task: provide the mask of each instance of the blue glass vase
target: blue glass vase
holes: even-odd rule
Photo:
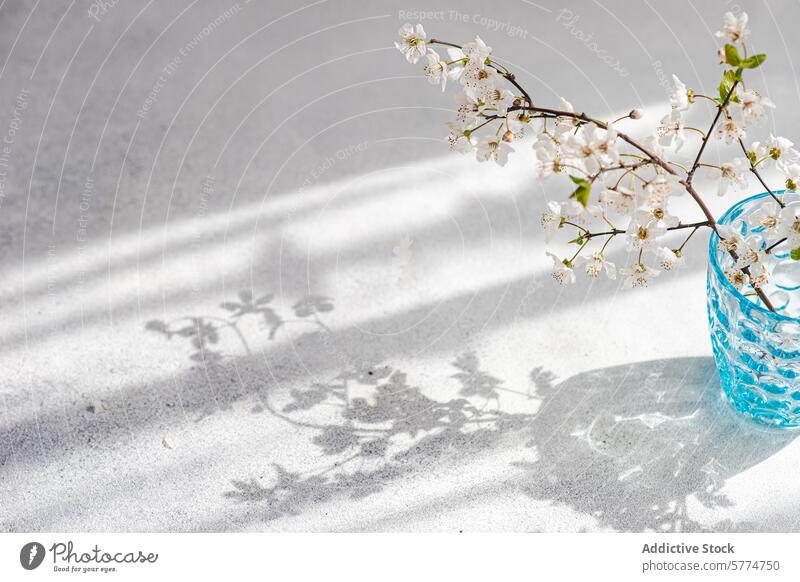
[[[718,247],[719,237],[712,232],[709,243],[709,264],[707,278],[707,302],[711,342],[724,394],[733,408],[761,424],[782,427],[800,427],[800,320],[797,316],[800,299],[800,262],[791,259],[787,245],[781,245],[767,255],[766,265],[773,274],[771,283],[764,290],[777,312],[769,311],[747,285],[739,291],[724,274],[735,263],[730,254]],[[720,224],[731,225],[747,242],[760,241],[763,227],[751,224],[750,217],[766,204],[774,203],[767,192],[743,200],[732,207],[718,220]],[[776,192],[787,205],[800,204],[800,199],[796,193]],[[762,250],[768,243],[757,242]]]

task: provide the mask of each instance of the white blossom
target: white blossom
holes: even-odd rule
[[[797,248],[800,244],[800,206],[794,205],[782,208],[780,212],[778,224],[776,228],[776,236],[781,238],[785,237],[790,248]]]
[[[593,203],[588,204],[585,206],[574,199],[569,199],[561,202],[561,212],[563,216],[571,222],[580,226],[586,226],[594,219],[604,214],[602,208],[599,204]]]
[[[774,166],[782,173],[786,175],[789,165],[800,163],[800,153],[793,148],[794,143],[784,137],[771,134],[766,142],[753,142],[750,147],[748,154],[754,164],[757,163],[759,167],[768,168]]]
[[[447,51],[450,63],[449,65],[449,77],[453,80],[459,80],[464,70],[465,63],[468,59],[460,48],[454,47],[447,47]]]
[[[554,253],[547,252],[547,255],[551,257],[553,261],[553,265],[552,276],[559,284],[564,285],[575,283],[575,274],[572,265],[566,261],[559,258]]]
[[[613,211],[622,216],[630,216],[635,208],[636,198],[635,193],[631,190],[621,185],[611,188],[607,188],[602,191],[598,197],[598,202],[606,208]]]
[[[744,129],[745,125],[744,114],[741,103],[728,103],[727,113],[718,125],[716,132],[717,138],[724,141],[727,145],[745,137],[745,133]]]
[[[466,125],[470,126],[477,125],[481,111],[481,107],[477,101],[469,96],[464,92],[460,92],[455,95],[456,103],[458,107],[456,116],[459,121]]]
[[[644,207],[639,210],[639,220],[644,221],[654,221],[667,228],[674,227],[678,225],[680,221],[677,217],[670,214],[667,208],[666,201],[665,199],[662,203],[652,205],[648,207]]]
[[[775,108],[774,102],[754,91],[746,91],[739,94],[742,116],[746,124],[759,121],[764,117],[764,107]],[[729,105],[737,105],[735,102]]]
[[[467,66],[461,76],[460,81],[467,95],[477,101],[487,101],[489,95],[502,85],[502,79],[498,73],[493,69],[484,67],[479,67]]]
[[[630,266],[620,269],[620,273],[625,276],[623,287],[625,290],[633,287],[647,287],[649,280],[658,276],[659,272],[641,262],[639,262]]]
[[[411,23],[406,23],[398,30],[402,40],[395,43],[396,48],[402,52],[410,63],[416,64],[418,60],[426,55],[427,49],[425,41],[426,35],[422,25],[418,23],[415,28]]]
[[[537,161],[536,168],[537,176],[542,179],[560,171],[559,158],[560,160],[560,146],[549,134],[539,138],[533,147]]]
[[[773,237],[779,223],[780,212],[780,208],[776,202],[763,202],[758,209],[748,216],[747,220],[750,227],[754,229],[759,228],[763,229],[769,239]]]
[[[751,269],[750,279],[750,283],[754,289],[761,289],[769,283],[770,277],[768,270],[761,264],[758,270]]]
[[[590,203],[585,206],[577,202],[577,206],[572,206],[578,210],[578,212],[567,214],[571,221],[581,224],[589,224],[593,220],[603,216],[603,209],[598,203]],[[572,203],[576,201],[568,201]]]
[[[628,250],[633,251],[646,251],[654,249],[657,245],[659,238],[663,236],[666,232],[666,227],[656,221],[649,221],[647,216],[638,211],[635,219],[631,221],[626,231]]]
[[[541,119],[532,119],[528,113],[528,112],[523,109],[507,112],[506,122],[507,128],[517,136],[522,136],[524,129],[528,126],[532,126],[534,132],[540,131],[542,124]]]
[[[545,211],[542,213],[540,222],[545,234],[545,240],[549,242],[560,227],[562,222],[561,205],[556,201],[551,200],[547,204]]]
[[[743,163],[740,158],[736,158],[733,162],[723,163],[720,166],[720,178],[718,186],[718,196],[724,196],[727,192],[729,187],[736,189],[747,188],[747,180],[743,173],[742,167]]]
[[[499,137],[494,135],[484,135],[478,141],[476,153],[477,160],[483,162],[491,159],[501,166],[503,166],[507,163],[509,153],[515,151],[508,144]]]
[[[666,148],[661,143],[661,137],[656,130],[656,134],[646,136],[643,141],[645,146],[651,154],[665,161],[668,161]]]
[[[749,266],[759,268],[763,260],[763,253],[749,245],[747,243],[739,249],[735,265],[736,268],[742,269]]]
[[[450,131],[447,139],[451,150],[461,153],[466,153],[472,150],[473,145],[471,137],[467,135],[465,128],[461,124],[450,122],[447,124]]]
[[[673,86],[670,97],[671,106],[674,111],[681,112],[688,110],[690,104],[688,92],[685,84],[681,82],[677,76],[672,74]]]
[[[431,84],[441,84],[442,91],[444,91],[448,77],[448,67],[447,62],[441,59],[436,51],[430,49],[426,55],[429,64],[425,68],[425,72],[428,79]]]
[[[491,48],[484,43],[480,37],[476,37],[475,41],[465,44],[461,52],[467,60],[460,75],[460,81],[468,95],[477,100],[481,99],[489,91],[499,85],[502,80],[495,70],[486,66],[486,61],[491,52]]]
[[[674,192],[683,193],[682,187],[680,183],[680,178],[674,174],[659,172],[650,180],[643,187],[648,203],[652,205],[662,205]]]
[[[492,108],[500,115],[505,115],[507,111],[513,104],[515,97],[511,91],[497,87],[494,87],[487,91],[482,97],[486,103],[486,107]]]
[[[685,259],[681,251],[677,249],[671,249],[667,247],[659,247],[655,253],[658,258],[661,269],[665,271],[669,271],[674,270],[683,265],[685,261]]]
[[[740,269],[736,268],[729,268],[724,271],[725,278],[733,285],[736,290],[741,290],[744,285],[746,281],[746,277],[744,273]]]
[[[666,147],[670,147],[675,146],[675,152],[679,151],[685,141],[685,130],[678,110],[674,110],[669,114],[661,119],[660,124],[657,129],[658,141],[659,145]]]
[[[793,143],[787,139],[770,135],[769,147],[768,152],[770,160],[775,160],[775,165],[779,172],[786,174],[789,166],[795,164],[800,164],[800,152],[793,147]]]
[[[742,237],[739,230],[730,225],[717,224],[716,230],[720,240],[719,246],[728,252],[737,252],[741,249],[747,248],[747,244]]]
[[[588,123],[566,141],[564,148],[565,157],[575,161],[590,174],[596,173],[599,169],[619,162],[619,156],[616,147],[617,132],[611,126],[606,130],[600,129],[595,123]]]
[[[556,136],[565,134],[574,130],[578,123],[576,118],[569,116],[565,116],[557,116],[555,120],[556,130]],[[564,111],[574,113],[574,108],[571,103],[562,97],[561,96],[562,107]]]
[[[761,167],[769,167],[776,161],[768,155],[768,146],[762,142],[756,141],[752,142],[746,154],[750,162],[754,165],[757,161]]]
[[[717,38],[732,40],[734,42],[742,42],[749,34],[749,30],[747,29],[748,17],[747,13],[743,12],[737,17],[731,12],[726,12],[723,18],[723,30],[716,33]]]
[[[485,66],[485,62],[491,53],[492,49],[486,45],[484,41],[479,37],[477,35],[475,41],[470,42],[463,45],[462,50],[463,55],[468,59],[467,67],[483,68]]]
[[[575,262],[575,266],[583,265],[585,271],[590,278],[597,278],[603,271],[611,279],[616,279],[616,268],[614,264],[606,260],[602,253],[595,253],[588,257],[578,257]]]
[[[794,191],[798,189],[798,185],[800,182],[800,163],[792,163],[785,167],[783,172],[786,179],[785,183],[786,189]]]

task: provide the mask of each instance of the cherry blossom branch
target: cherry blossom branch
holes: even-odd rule
[[[758,171],[754,163],[748,154],[747,149],[742,139],[740,137],[738,141],[742,150],[749,162],[750,166],[750,170],[756,177],[769,194],[782,209],[786,206],[783,201],[779,199],[769,187]]]
[[[739,82],[737,79],[732,85],[725,98],[722,103],[718,106],[716,114],[711,124],[707,133],[702,142],[694,162],[690,170],[686,179],[687,183],[691,184],[695,172],[699,166],[702,155],[712,133],[720,117],[730,101]]]
[[[592,118],[583,113],[572,112],[534,106],[527,107],[521,106],[511,108],[508,110],[515,110],[522,109],[550,115],[554,117],[570,117],[584,123],[592,123],[604,129],[608,129],[609,124],[597,119]],[[673,176],[679,176],[677,172],[666,162],[654,154],[647,148],[623,132],[617,132],[617,136],[624,141],[641,152],[653,163],[657,165]],[[688,179],[678,181],[693,198],[700,208],[707,220],[711,228],[716,232],[716,219],[699,194],[693,187]]]
[[[490,60],[488,64],[490,67],[497,71],[507,80],[521,92],[525,100],[531,105],[533,105],[533,101],[528,93],[516,80],[515,75],[506,68],[502,66],[503,70],[500,69],[497,64]],[[436,44],[453,47],[461,50],[463,47],[454,43],[443,41],[436,39],[431,39],[427,42],[430,44]]]
[[[608,129],[608,124],[588,116],[584,113],[578,113],[534,106],[528,107],[521,106],[516,109],[524,109],[557,117],[570,117],[585,123],[592,123],[604,129]],[[690,182],[691,172],[688,178],[678,181],[692,197],[703,213],[710,228],[719,236],[715,218],[703,199]],[[653,162],[672,175],[678,176],[677,172],[667,163],[625,133],[617,132],[618,137],[641,152]],[[772,312],[776,311],[766,294],[758,287],[754,287],[756,293],[767,308]],[[752,276],[749,267],[745,266],[740,270],[752,280]],[[737,262],[738,256],[734,250],[728,250],[730,256]],[[730,97],[730,91],[727,98],[726,103]],[[720,111],[715,119],[719,119]]]
[[[717,34],[734,42],[720,49],[721,62],[730,67],[723,75],[719,99],[698,95],[715,103],[717,109],[707,132],[680,124],[680,113],[687,109],[697,95],[674,77],[675,89],[671,96],[672,114],[662,120],[663,136],[675,135],[681,141],[684,129],[701,133],[702,141],[690,168],[667,160],[624,132],[617,131],[613,124],[625,118],[639,119],[642,113],[637,110],[610,123],[576,112],[567,104],[569,111],[537,106],[511,70],[490,58],[491,49],[479,38],[468,46],[435,39],[426,42],[456,48],[466,53],[449,62],[440,61],[435,51],[426,52],[422,26],[404,25],[400,32],[403,42],[395,44],[411,63],[424,56],[429,60],[425,72],[431,82],[445,84],[449,65],[459,63],[471,71],[467,86],[467,103],[473,99],[476,107],[470,111],[469,104],[462,114],[467,119],[476,112],[484,119],[475,128],[451,129],[450,146],[462,152],[465,137],[466,145],[476,147],[478,161],[493,159],[501,165],[505,164],[519,124],[538,117],[544,119],[544,133],[547,134],[547,119],[555,118],[557,125],[564,126],[563,120],[572,119],[575,128],[568,144],[579,149],[578,155],[593,159],[591,164],[563,162],[545,149],[542,163],[550,163],[549,174],[573,167],[579,174],[569,176],[578,187],[570,197],[582,205],[581,213],[587,211],[592,186],[602,174],[614,171],[623,172],[616,185],[628,174],[645,182],[645,190],[671,189],[671,184],[678,184],[689,193],[705,218],[701,221],[667,228],[659,226],[660,232],[692,229],[681,246],[673,251],[679,258],[682,249],[701,227],[708,226],[723,240],[715,218],[705,201],[692,184],[698,167],[709,166],[721,172],[720,192],[724,193],[728,183],[740,184],[747,182],[728,165],[710,166],[701,161],[712,134],[723,116],[727,122],[715,133],[724,134],[728,143],[736,139],[750,163],[750,170],[782,209],[785,205],[768,186],[756,168],[758,162],[747,150],[741,137],[740,116],[755,118],[763,115],[762,106],[773,106],[769,100],[747,91],[741,75],[744,70],[758,67],[766,57],[762,54],[748,55],[742,39],[746,34],[746,15],[738,19],[726,13],[724,31]],[[579,229],[579,236],[574,241],[580,246],[572,260],[555,258],[554,276],[559,282],[574,281],[571,265],[593,237],[607,236],[603,250],[616,235],[629,232],[617,228],[603,216],[611,230],[595,233],[568,220],[562,214],[559,225],[570,224]],[[768,309],[776,311],[762,289],[764,274],[753,278],[749,264],[737,269],[746,275],[755,292]],[[501,126],[494,136],[483,136],[476,144],[471,141],[471,134],[494,121],[504,119],[507,131],[499,138]],[[641,154],[639,162],[628,164],[619,162],[615,140],[628,145]],[[643,285],[652,271],[642,263],[641,248],[637,265],[628,268],[628,275],[642,274],[636,285]],[[606,143],[580,143],[582,139],[598,139],[593,131],[578,132],[586,123],[606,131]],[[602,250],[591,267],[587,262],[587,271],[593,277],[602,266]],[[646,181],[636,170],[651,165],[657,177]],[[543,223],[552,226],[559,217],[559,210],[543,215]],[[501,91],[493,79],[503,79],[514,87],[515,91]],[[739,258],[734,245],[725,245],[727,252],[739,264]],[[494,107],[497,115],[487,115],[480,110]],[[480,73],[485,67],[496,72],[489,75]],[[477,97],[469,92],[476,90],[486,92]],[[523,112],[513,116],[514,128],[511,123],[514,110]],[[480,87],[486,78],[489,87]],[[737,45],[745,51],[741,57]],[[735,99],[736,88],[742,89]]]

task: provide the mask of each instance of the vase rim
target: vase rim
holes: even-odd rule
[[[781,321],[793,322],[800,324],[800,317],[793,317],[772,311],[741,294],[733,285],[724,274],[717,260],[717,243],[719,238],[713,228],[709,238],[709,265],[714,271],[717,278],[728,292],[741,301],[746,301],[751,304],[754,309],[763,313],[769,317]],[[741,200],[726,210],[722,216],[717,220],[717,224],[724,224],[731,214],[753,201],[770,196],[770,192],[763,192]],[[774,190],[772,193],[776,195],[787,193],[787,190]],[[791,194],[797,194],[792,191]]]

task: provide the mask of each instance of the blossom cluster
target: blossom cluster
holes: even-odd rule
[[[509,154],[515,150],[508,143],[513,141],[514,133],[521,132],[523,126],[528,120],[523,110],[508,112],[512,107],[520,103],[511,91],[505,88],[505,80],[494,67],[488,66],[491,49],[479,37],[461,47],[446,47],[448,60],[443,60],[435,50],[427,46],[425,32],[421,24],[416,25],[406,24],[400,30],[401,42],[395,43],[410,63],[415,63],[423,57],[428,61],[424,71],[430,82],[441,86],[444,91],[448,80],[459,82],[462,88],[456,99],[458,107],[457,122],[449,124],[450,132],[449,141],[453,150],[464,152],[474,149],[477,153],[477,159],[481,161],[493,160],[501,165],[505,165]],[[486,133],[477,140],[471,134],[484,123],[503,118],[505,133]]]
[[[646,138],[636,141],[617,128],[643,118],[641,110],[637,109],[610,123],[577,112],[570,102],[562,98],[559,108],[546,108],[535,102],[510,71],[493,57],[491,48],[479,37],[463,45],[428,39],[422,25],[405,24],[399,31],[401,41],[394,43],[410,63],[426,60],[425,76],[444,91],[448,83],[458,84],[456,120],[448,124],[450,148],[463,153],[474,152],[478,160],[505,165],[516,144],[526,132],[532,136],[535,171],[540,180],[556,174],[567,174],[571,182],[567,198],[547,202],[541,221],[547,241],[564,232],[576,250],[565,256],[549,253],[553,260],[553,278],[563,285],[575,282],[577,270],[591,278],[623,276],[623,287],[643,287],[661,272],[679,268],[684,262],[683,248],[697,230],[708,226],[720,236],[722,248],[731,254],[734,263],[725,274],[738,289],[748,287],[770,306],[763,291],[771,280],[765,257],[780,244],[789,245],[792,257],[800,259],[800,219],[797,206],[789,204],[767,187],[759,172],[772,167],[784,177],[786,190],[795,190],[800,179],[800,153],[786,137],[771,135],[766,139],[748,142],[751,132],[775,106],[770,99],[745,84],[744,71],[759,67],[766,58],[764,54],[749,54],[746,42],[749,36],[747,13],[726,13],[717,36],[726,43],[718,51],[719,62],[725,67],[716,96],[696,93],[673,74],[669,111]],[[734,228],[718,225],[691,183],[699,168],[716,179],[718,196],[747,187],[746,172],[755,174],[775,200],[758,213],[758,241],[741,239]],[[706,216],[704,221],[687,222],[671,213],[672,198],[690,193]],[[739,149],[739,157],[717,165],[700,161],[707,142],[712,139]],[[706,131],[687,124],[690,110],[701,100],[714,104],[714,119]],[[627,264],[618,268],[604,255],[610,243],[617,238],[624,240],[630,258]],[[690,142],[697,146],[697,153],[685,161],[679,155]],[[673,230],[687,234],[681,244],[669,244]],[[446,58],[433,48],[443,47]]]

